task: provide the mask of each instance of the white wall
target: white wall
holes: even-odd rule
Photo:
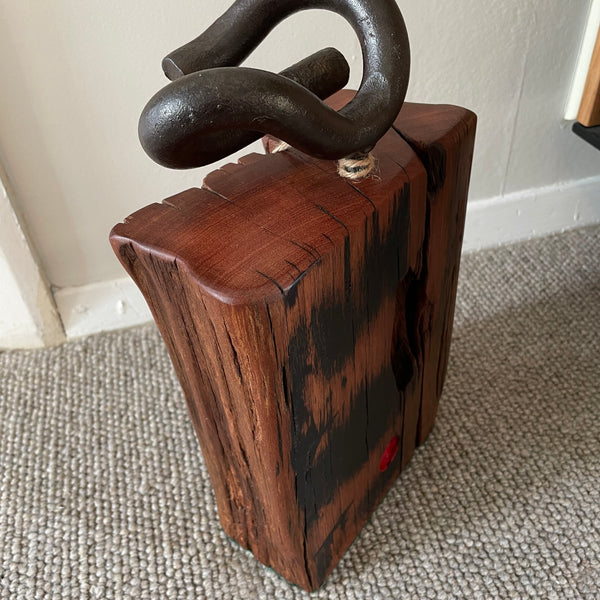
[[[76,288],[125,276],[106,241],[111,226],[136,209],[201,182],[208,169],[185,172],[168,171],[149,161],[137,142],[137,118],[146,101],[166,82],[159,67],[163,55],[199,34],[231,1],[185,0],[52,0],[1,0],[0,13],[0,157],[14,185],[20,209],[50,281],[60,289],[58,304]],[[472,108],[480,117],[471,192],[472,207],[480,200],[492,206],[508,194],[513,205],[522,190],[543,204],[535,190],[600,176],[600,155],[572,134],[562,118],[590,4],[589,0],[399,0],[412,41],[413,68],[409,100],[454,103]],[[360,49],[350,28],[340,17],[329,13],[311,11],[295,16],[280,26],[251,58],[248,64],[271,70],[279,70],[323,46],[334,45],[351,61],[353,86],[360,83]],[[585,182],[586,203],[594,182]],[[72,300],[82,314],[88,309]]]

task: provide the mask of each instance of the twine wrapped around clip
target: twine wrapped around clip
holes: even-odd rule
[[[337,170],[339,176],[353,181],[357,181],[367,177],[374,171],[376,164],[376,160],[374,156],[371,152],[358,152],[339,160]],[[292,147],[287,143],[283,141],[278,141],[280,142],[271,149],[271,153],[279,153],[287,150]]]
[[[376,161],[374,155],[370,152],[359,152],[338,160],[338,167],[337,171],[339,176],[355,181],[363,179],[369,176],[376,166]]]
[[[286,142],[284,141],[279,141],[279,143],[275,146],[270,151],[272,154],[282,152],[287,150],[292,147]]]

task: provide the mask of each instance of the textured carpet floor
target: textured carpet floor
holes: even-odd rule
[[[600,227],[588,229],[466,257],[463,262],[451,363],[436,428],[326,583],[313,599],[543,599],[600,599]],[[51,350],[0,353],[0,599],[59,598],[295,599],[309,596],[265,568],[227,538],[219,527],[211,488],[171,365],[155,328],[147,327],[92,337]]]

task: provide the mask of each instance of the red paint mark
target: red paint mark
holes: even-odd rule
[[[380,471],[382,472],[386,471],[389,466],[394,459],[397,453],[399,445],[399,436],[394,436],[389,443],[384,452],[381,459],[379,467]]]

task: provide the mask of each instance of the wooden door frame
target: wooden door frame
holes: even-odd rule
[[[580,111],[584,95],[591,93],[592,86],[596,85],[596,89],[600,89],[600,71],[592,78],[588,77],[591,73],[596,46],[600,44],[599,40],[600,36],[600,0],[592,0],[587,23],[575,72],[570,95],[567,104],[565,114],[565,120],[570,121],[578,120]],[[595,59],[600,62],[600,57]]]

